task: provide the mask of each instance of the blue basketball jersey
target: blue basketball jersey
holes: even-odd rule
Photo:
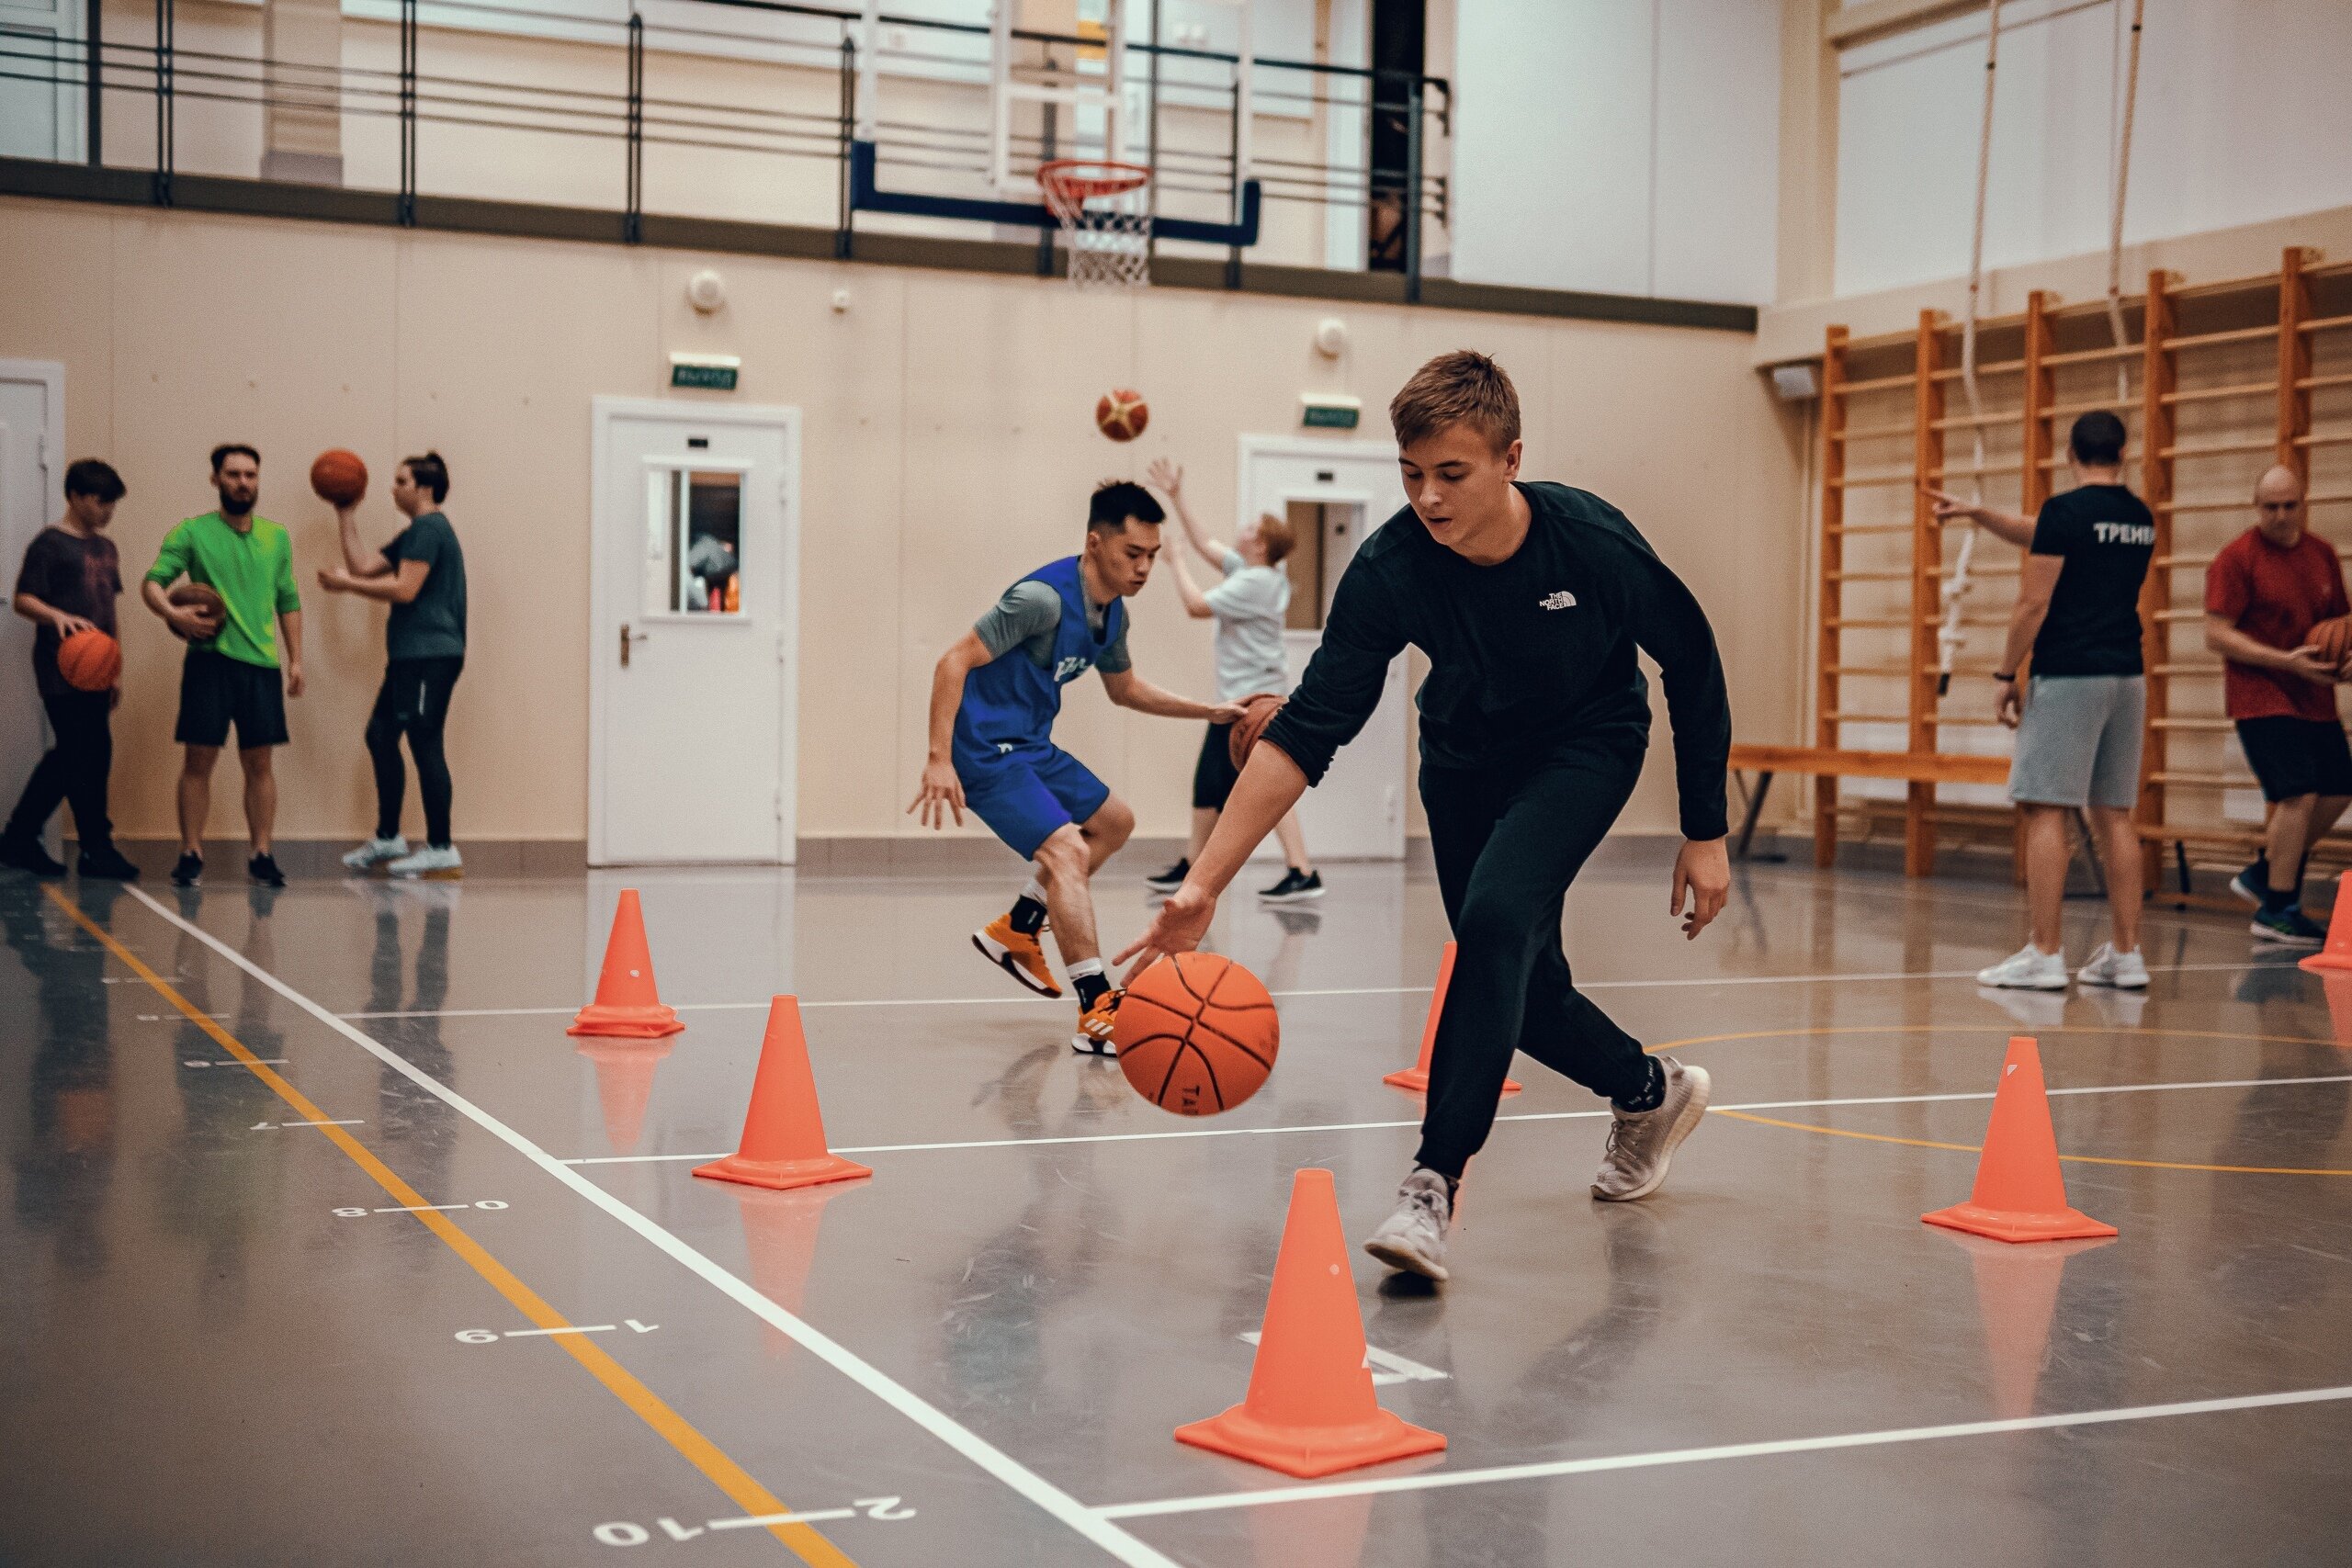
[[[1017,648],[968,673],[954,731],[955,750],[959,761],[981,761],[1026,746],[1046,743],[1061,706],[1061,688],[1093,668],[1097,659],[1115,644],[1124,626],[1125,603],[1115,597],[1105,610],[1100,635],[1090,627],[1079,557],[1072,556],[1045,566],[1021,581],[1040,582],[1055,590],[1062,601],[1062,614],[1056,628],[1051,666],[1041,668]]]

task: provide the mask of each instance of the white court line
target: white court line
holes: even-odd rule
[[[1552,1461],[1155,1500],[1103,1506],[1095,1511],[1106,1520],[1212,1511],[1348,1496],[1424,1490],[1722,1461],[1871,1447],[2007,1433],[2054,1429],[2352,1399],[2352,1385],[2018,1418],[2010,1418]]]
[[[1419,1119],[1261,1127],[1182,1128],[1148,1132],[836,1147],[836,1154],[881,1154],[1307,1133],[1408,1128],[1421,1125]],[[1996,1097],[1992,1091],[1957,1091],[1934,1094],[1838,1098],[1739,1103],[1710,1107],[1714,1111],[1753,1111],[1987,1100]],[[2276,1078],[2192,1081],[2048,1089],[2049,1095],[2092,1095],[2188,1089],[2212,1089],[2352,1081],[2352,1074]],[[582,1157],[565,1160],[565,1165],[582,1166],[716,1160],[734,1151],[713,1153]],[[1610,1112],[1597,1109],[1568,1111],[1499,1113],[1497,1123],[1599,1118]]]
[[[556,1328],[537,1328],[526,1330],[505,1331],[503,1337],[541,1337],[569,1334],[586,1334],[599,1332],[615,1331],[616,1325],[571,1325]]]
[[[226,960],[467,1117],[725,1294],[1082,1537],[1130,1568],[1179,1568],[1176,1563],[1025,1467],[808,1323],[789,1312],[677,1236],[560,1161],[526,1137],[219,940],[133,885],[125,891],[175,928],[197,938]]]
[[[795,1524],[808,1524],[858,1517],[856,1508],[836,1508],[797,1513],[784,1513],[709,1520],[706,1528],[714,1531]]]

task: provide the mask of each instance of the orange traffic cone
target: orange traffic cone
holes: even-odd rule
[[[635,1153],[658,1066],[674,1048],[667,1042],[591,1040],[576,1048],[577,1053],[594,1063],[600,1107],[609,1145],[616,1155]]]
[[[1295,1172],[1292,1198],[1246,1399],[1219,1416],[1176,1428],[1177,1440],[1258,1463],[1295,1476],[1312,1477],[1443,1450],[1445,1437],[1410,1425],[1378,1405],[1366,1359],[1366,1343],[1330,1171],[1308,1168]]]
[[[637,890],[625,888],[619,897],[594,1001],[577,1014],[567,1032],[571,1035],[642,1039],[659,1038],[681,1032],[684,1026],[672,1009],[659,1001]]]
[[[1443,948],[1416,1066],[1384,1076],[1383,1083],[1408,1091],[1421,1093],[1427,1092],[1433,1045],[1455,961],[1457,944],[1450,940]],[[1502,1094],[1521,1092],[1522,1086],[1506,1077]]]
[[[2301,969],[2319,972],[2352,970],[2352,910],[2348,910],[2346,896],[2347,877],[2352,877],[2352,873],[2339,874],[2335,898],[2330,912],[2329,929],[2323,950],[2300,960]]]
[[[2067,1205],[2036,1041],[2020,1035],[2010,1039],[1971,1198],[1967,1202],[1921,1216],[1927,1223],[2012,1243],[2117,1235],[2116,1228],[2094,1220]]]
[[[781,1190],[870,1176],[869,1168],[829,1153],[796,998],[789,996],[774,997],[739,1153],[695,1168],[693,1175]]]

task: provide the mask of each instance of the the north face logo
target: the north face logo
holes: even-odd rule
[[[1540,601],[1540,608],[1549,611],[1559,610],[1575,606],[1577,601],[1572,592],[1563,590],[1553,592]]]

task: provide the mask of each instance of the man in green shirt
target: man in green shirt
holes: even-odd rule
[[[202,835],[209,809],[211,775],[233,722],[244,779],[243,802],[251,846],[248,874],[257,883],[282,887],[285,879],[272,854],[277,794],[271,750],[288,740],[284,697],[302,695],[300,597],[293,577],[290,539],[284,526],[255,514],[260,458],[252,446],[232,443],[214,448],[210,460],[219,509],[182,522],[170,532],[141,585],[142,600],[189,645],[184,662],[175,740],[184,747],[184,763],[176,792],[182,851],[171,879],[181,886],[198,886],[203,870]],[[218,627],[196,606],[173,604],[168,592],[183,575],[214,589],[223,603]]]

